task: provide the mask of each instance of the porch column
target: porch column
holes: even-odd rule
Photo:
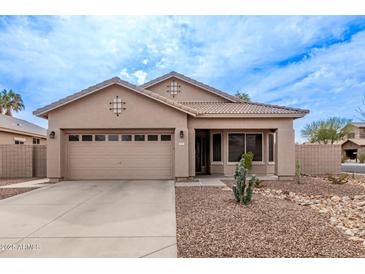
[[[196,173],[195,175],[195,129],[193,128],[189,128],[189,177],[195,177]]]
[[[280,179],[284,179],[293,178],[295,175],[295,138],[294,129],[290,128],[280,128],[277,130],[276,137],[276,174]]]
[[[175,155],[174,162],[175,176],[176,178],[180,178],[189,177],[189,135],[188,137],[189,132],[187,128],[176,128],[175,131]],[[182,134],[183,136],[180,135]]]
[[[63,179],[62,170],[62,160],[61,158],[63,154],[62,152],[63,134],[62,130],[58,129],[49,129],[47,132],[48,137],[47,138],[47,177],[52,181],[59,181]],[[55,132],[55,136],[53,139],[49,138],[49,135],[52,131]]]

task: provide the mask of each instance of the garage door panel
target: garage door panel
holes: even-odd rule
[[[67,162],[68,178],[73,179],[170,179],[173,177],[172,145],[172,141],[143,141],[139,142],[135,141],[126,142],[122,141],[84,142],[68,142],[68,156]]]

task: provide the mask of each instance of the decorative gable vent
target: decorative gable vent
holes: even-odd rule
[[[122,111],[126,109],[124,106],[126,103],[122,101],[122,99],[117,96],[113,99],[113,101],[108,104],[111,105],[110,110],[117,116],[119,116],[120,115]]]
[[[170,84],[166,87],[168,88],[167,92],[169,92],[174,98],[180,91],[180,86],[177,81],[173,80],[172,80]]]

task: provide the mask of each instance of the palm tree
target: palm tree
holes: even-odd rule
[[[4,99],[5,101],[4,96],[5,90],[4,90],[0,92],[0,114],[4,113],[3,112],[3,111],[5,104]]]
[[[0,106],[1,114],[5,108],[5,115],[12,116],[12,111],[13,111],[17,112],[22,110],[26,108],[25,107],[22,99],[20,95],[11,90],[11,89],[8,91],[4,89],[1,93],[0,96]]]

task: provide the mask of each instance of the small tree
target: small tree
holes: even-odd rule
[[[237,167],[235,173],[234,177],[236,182],[232,189],[236,200],[238,202],[241,204],[246,205],[251,201],[253,192],[253,188],[257,180],[258,179],[254,176],[251,177],[247,185],[246,179],[248,171],[252,166],[253,155],[252,151],[247,153],[243,154]]]
[[[242,100],[249,102],[251,101],[251,99],[248,93],[244,92],[237,91],[235,95],[237,97],[241,99]]]
[[[301,132],[303,137],[307,138],[310,143],[318,143],[329,144],[327,143],[333,144],[334,142],[342,140],[344,137],[352,131],[352,125],[350,124],[351,120],[337,117],[333,117],[326,120],[322,120],[316,121],[306,125],[304,129]]]

